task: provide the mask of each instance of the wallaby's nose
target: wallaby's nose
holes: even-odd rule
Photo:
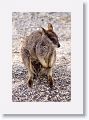
[[[60,47],[60,44],[58,44],[58,47]]]

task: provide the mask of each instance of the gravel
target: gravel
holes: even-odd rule
[[[12,101],[15,102],[69,102],[71,99],[71,14],[67,12],[49,12],[28,12],[24,13],[20,12],[13,12],[12,15]],[[53,88],[50,88],[47,81],[47,76],[39,76],[33,80],[33,84],[32,88],[28,87],[27,83],[28,77],[28,72],[25,67],[22,61],[20,52],[23,41],[27,35],[28,36],[32,31],[39,29],[42,29],[39,27],[43,26],[41,27],[47,28],[47,23],[49,23],[49,22],[53,24],[54,28],[54,30],[57,34],[59,38],[59,40],[61,47],[56,50],[57,55],[56,62],[53,68]]]

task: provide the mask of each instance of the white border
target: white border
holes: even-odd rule
[[[0,112],[4,114],[83,114],[83,4],[82,0],[2,0],[2,3],[0,0],[0,58],[0,105]],[[71,94],[72,94],[71,98],[71,102],[12,102],[12,76],[11,78],[12,72],[11,66],[12,60],[12,56],[11,52],[12,48],[12,12],[17,12],[15,11],[24,12],[38,12],[36,11],[45,12],[71,12],[71,16],[72,20],[71,25],[71,51],[72,55],[71,56],[71,76],[72,74],[71,81]]]

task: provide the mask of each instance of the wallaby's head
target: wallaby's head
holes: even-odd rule
[[[42,28],[42,33],[48,37],[56,47],[60,47],[60,44],[58,40],[58,36],[56,34],[53,30],[53,27],[51,23],[49,23],[48,26],[48,30],[44,30],[46,29]]]

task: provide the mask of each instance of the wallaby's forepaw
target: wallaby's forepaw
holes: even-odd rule
[[[29,78],[28,85],[30,87],[32,87],[33,81],[30,79]]]
[[[45,63],[42,63],[43,67],[46,68],[48,67],[47,63],[43,62]]]

